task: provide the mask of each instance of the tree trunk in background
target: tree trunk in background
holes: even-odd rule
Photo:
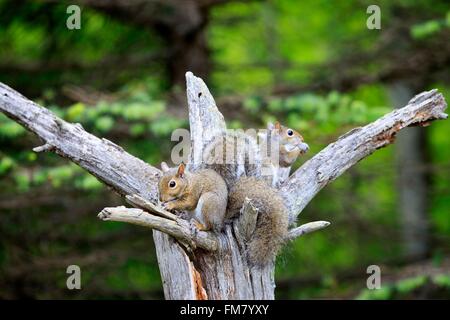
[[[209,74],[211,67],[204,26],[198,26],[200,27],[187,34],[178,34],[174,32],[167,34],[162,33],[161,36],[164,37],[169,46],[172,45],[171,52],[167,60],[167,65],[169,81],[171,86],[178,86],[182,88],[185,86],[185,76],[186,70],[191,70],[202,78],[207,79]],[[205,19],[205,15],[201,18]]]
[[[404,247],[404,252],[407,257],[416,258],[423,258],[428,252],[429,235],[427,213],[427,189],[428,185],[426,175],[426,130],[418,127],[410,127],[398,133],[395,146],[396,150],[396,163],[398,175],[397,188],[399,194],[398,209],[400,212],[402,238]],[[389,91],[392,103],[395,108],[402,107],[414,93],[411,85],[404,82],[395,82],[389,86]]]
[[[267,48],[268,52],[268,65],[270,69],[273,74],[273,79],[274,83],[282,83],[282,78],[283,70],[281,67],[282,60],[280,52],[279,37],[277,26],[277,13],[278,15],[277,9],[272,0],[265,2],[262,11],[264,24],[265,38]]]
[[[169,85],[184,87],[186,71],[190,70],[206,79],[211,68],[206,36],[206,27],[210,10],[215,6],[229,2],[232,0],[146,0],[124,1],[82,0],[73,1],[82,6],[87,6],[123,22],[127,25],[134,25],[146,29],[155,31],[165,43],[166,53],[163,58],[167,73]],[[55,0],[44,0],[48,2],[58,2]]]

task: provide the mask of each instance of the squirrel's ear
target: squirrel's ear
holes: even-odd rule
[[[185,170],[185,165],[183,161],[179,166],[178,168],[177,175],[175,176],[179,177],[183,177]]]
[[[161,162],[161,169],[164,173],[168,171],[169,171],[169,167],[166,162]]]
[[[276,121],[274,124],[274,128],[278,130],[282,129],[281,128],[281,125],[279,121]]]

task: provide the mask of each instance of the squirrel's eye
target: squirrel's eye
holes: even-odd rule
[[[288,129],[287,131],[287,135],[290,136],[292,136],[294,133],[292,129]]]
[[[175,188],[176,184],[177,183],[173,180],[172,179],[169,183],[169,187],[171,188]]]

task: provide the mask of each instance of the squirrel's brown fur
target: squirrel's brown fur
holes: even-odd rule
[[[204,152],[205,156],[204,162],[204,167],[215,171],[221,175],[229,187],[232,187],[240,177],[244,175],[248,176],[255,175],[261,166],[261,162],[256,139],[240,132],[228,132],[224,134],[216,137],[207,145]]]
[[[275,135],[278,141],[279,147],[279,161],[278,165],[281,167],[289,167],[295,162],[298,157],[306,152],[310,147],[305,143],[303,138],[301,134],[294,130],[290,128],[286,127],[282,125],[277,121],[274,125],[268,124],[268,130],[270,131],[271,135]]]
[[[300,133],[290,128],[283,126],[278,121],[273,124],[269,123],[266,131],[258,134],[258,140],[256,137],[240,131],[229,131],[212,139],[205,148],[204,155],[204,163],[203,167],[211,169],[220,174],[224,179],[229,187],[233,186],[241,176],[257,176],[267,181],[267,183],[273,186],[278,186],[277,174],[278,176],[277,168],[288,168],[295,162],[298,157],[306,152],[309,148]],[[273,148],[278,148],[273,150],[268,150],[269,145]],[[264,173],[261,171],[264,167]]]
[[[230,191],[228,201],[227,218],[231,218],[239,213],[244,203],[245,198],[249,198],[258,210],[258,216],[256,228],[247,246],[247,252],[249,260],[253,264],[262,266],[273,260],[283,243],[288,231],[288,219],[287,210],[281,197],[276,190],[269,186],[265,181],[257,179],[253,177],[242,177]]]
[[[254,177],[260,170],[263,162],[272,166],[290,167],[299,155],[307,151],[308,147],[300,133],[276,123],[268,127],[270,135],[279,143],[279,163],[272,163],[270,158],[265,159],[260,153],[255,139],[247,135],[239,133],[227,133],[212,140],[205,150],[205,167],[209,168],[190,173],[184,170],[184,163],[176,169],[169,169],[166,164],[162,165],[164,175],[159,182],[160,198],[167,210],[189,210],[201,229],[219,231],[223,228],[225,219],[230,219],[239,214],[246,198],[249,198],[258,210],[258,217],[255,230],[247,245],[247,255],[250,262],[254,265],[262,266],[275,259],[276,255],[283,243],[288,231],[288,213],[283,201],[277,190],[273,188],[261,177]],[[273,185],[273,179],[269,176],[271,182]],[[230,190],[229,195],[227,185]]]

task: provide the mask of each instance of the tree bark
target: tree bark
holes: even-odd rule
[[[128,154],[121,148],[108,140],[98,138],[84,131],[81,125],[68,123],[58,118],[48,110],[32,102],[5,85],[0,84],[0,111],[38,135],[45,143],[35,151],[52,151],[77,163],[120,194],[128,197],[129,202],[141,209],[107,208],[99,217],[108,220],[119,220],[147,226],[154,229],[153,234],[166,299],[273,299],[275,286],[274,275],[274,262],[263,268],[250,267],[244,257],[245,244],[255,227],[258,211],[252,204],[251,199],[245,204],[240,217],[226,227],[220,236],[207,233],[190,234],[185,223],[157,206],[157,182],[160,175],[159,170]],[[354,164],[376,150],[393,142],[395,135],[400,129],[412,125],[423,125],[433,120],[448,118],[444,111],[446,104],[442,95],[433,90],[414,97],[406,107],[392,112],[365,127],[352,130],[324,149],[298,169],[279,189],[286,201],[292,225],[302,210],[322,188],[335,179]],[[225,122],[204,82],[189,72],[186,74],[192,145],[191,154],[203,149],[206,142],[200,135],[207,130],[209,136],[213,137],[226,129]],[[291,229],[287,241],[327,226],[328,222],[315,222]]]

